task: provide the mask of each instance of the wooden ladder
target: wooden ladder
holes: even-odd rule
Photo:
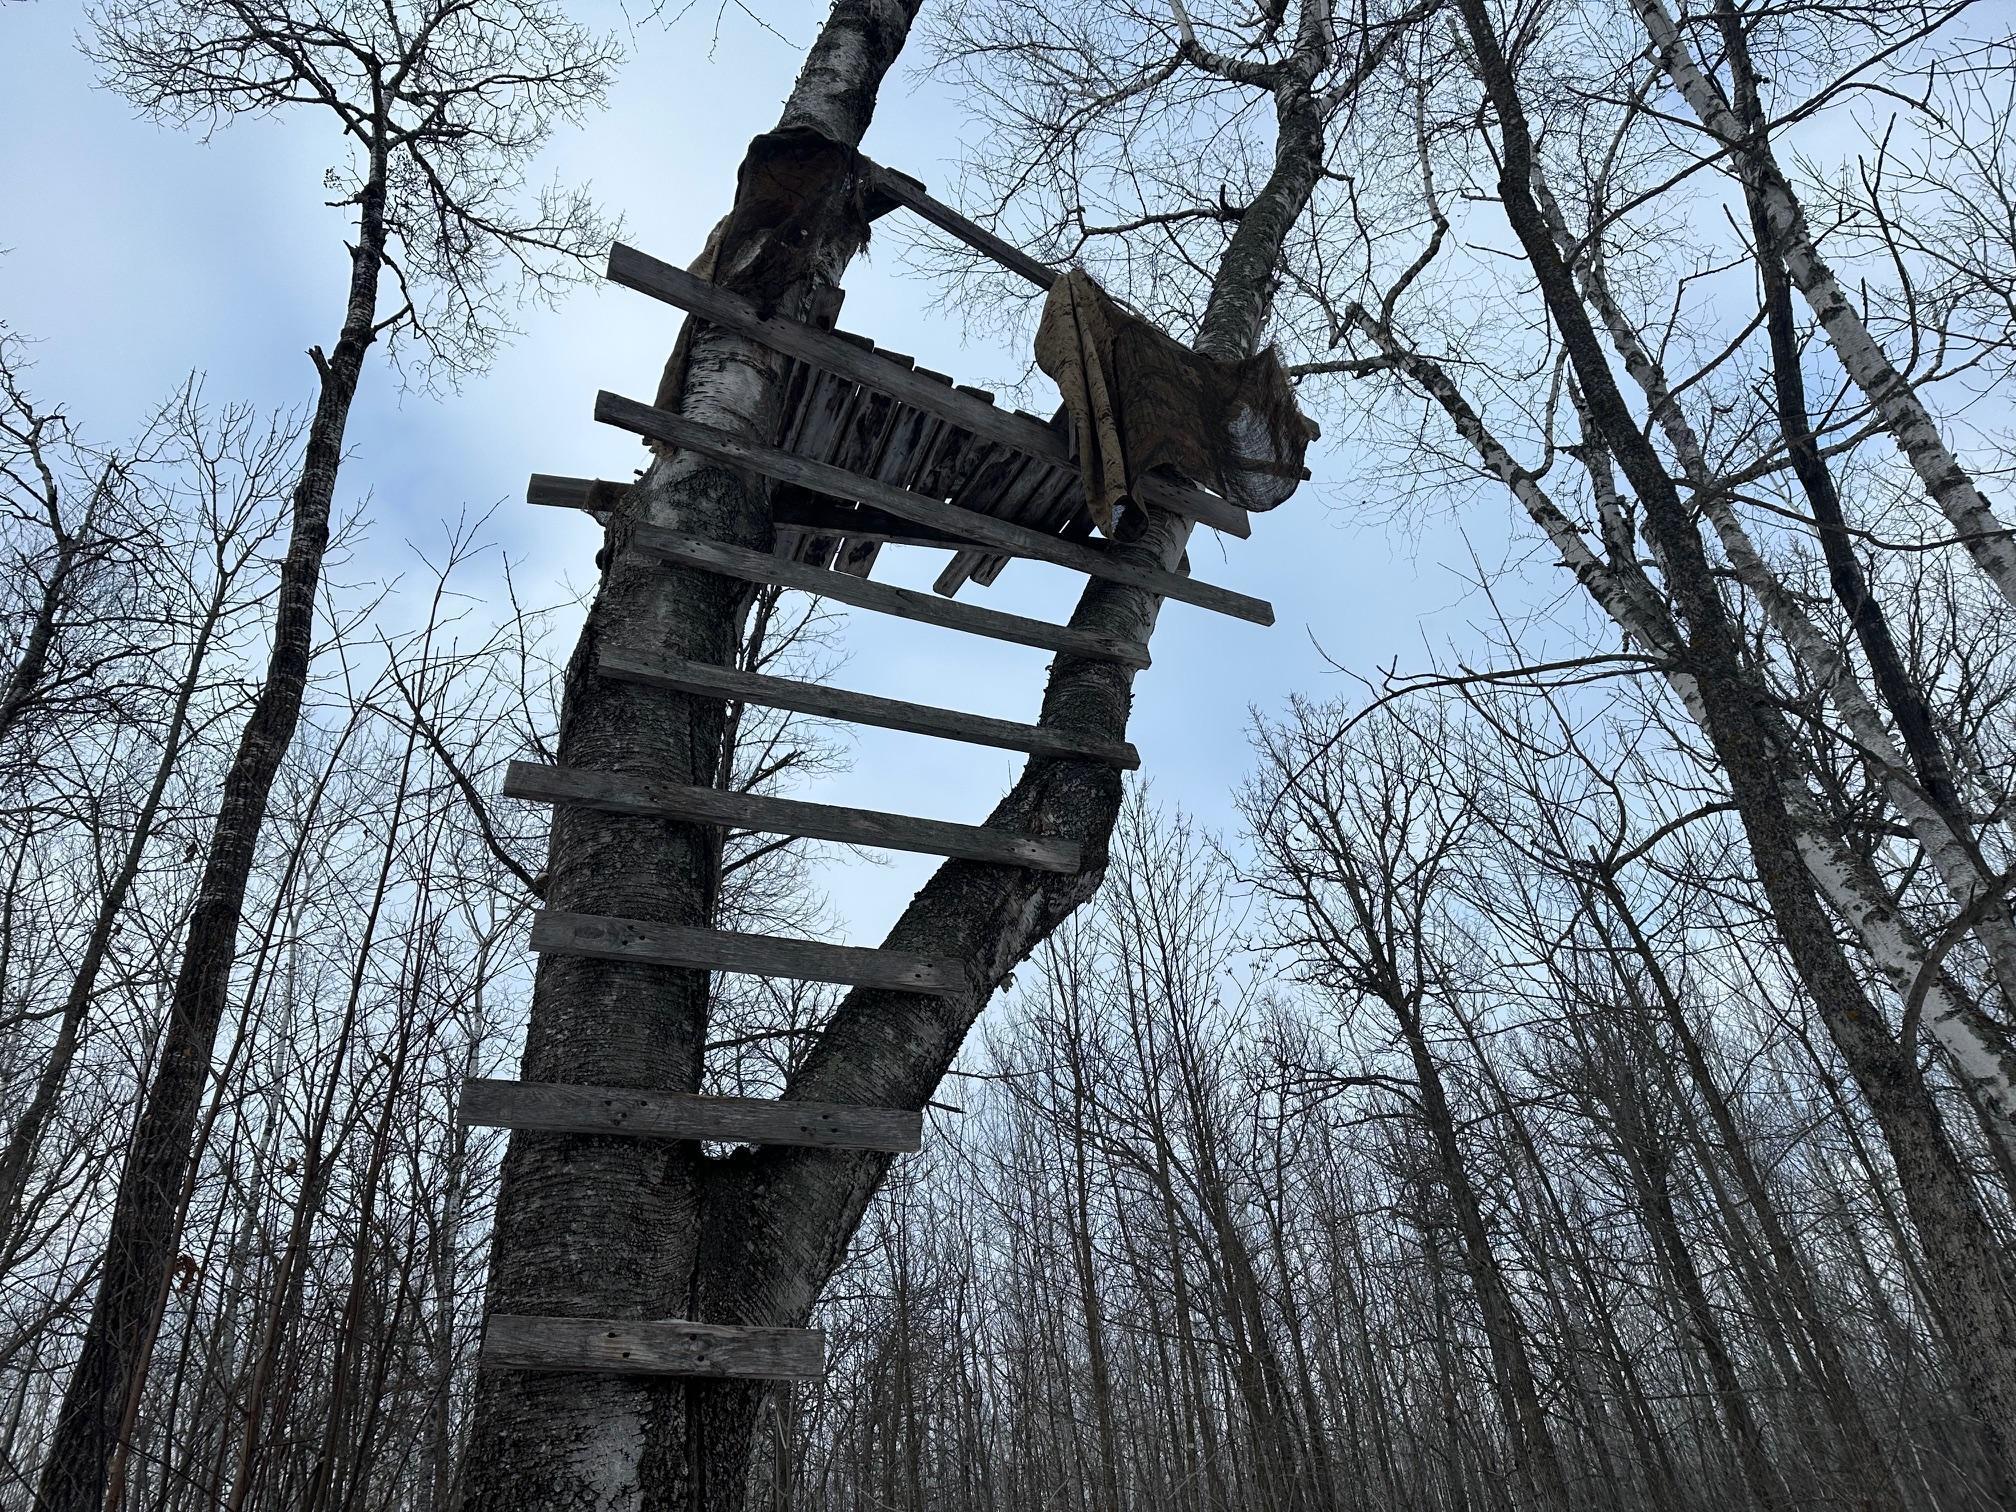
[[[837,455],[863,458],[860,471],[792,448],[814,430],[788,416],[776,446],[761,445],[611,393],[597,396],[596,419],[781,483],[776,522],[791,554],[766,554],[645,524],[627,532],[629,550],[751,584],[786,587],[887,616],[1138,669],[1149,666],[1148,648],[1110,635],[988,609],[950,597],[967,580],[988,584],[1008,558],[1036,559],[1266,626],[1272,607],[1243,593],[1119,559],[1058,511],[1069,504],[1078,466],[1065,433],[854,337],[761,313],[736,295],[619,243],[610,256],[608,278],[747,337],[793,360],[794,392],[842,417],[870,414],[874,439]],[[458,1111],[462,1124],[562,1135],[744,1142],[898,1154],[921,1148],[922,1111],[479,1078],[465,1083]],[[1070,874],[1082,865],[1078,845],[1055,837],[514,761],[502,786],[509,798]],[[807,1379],[823,1371],[823,1331],[691,1321],[491,1315],[481,1359],[487,1367],[716,1378]],[[880,949],[546,910],[533,918],[532,949],[950,997],[976,990],[960,962]],[[1025,753],[1137,768],[1132,744],[670,657],[647,662],[605,652],[594,667],[602,677]],[[869,164],[879,192],[1047,288],[1054,273],[928,196],[916,181]],[[1149,476],[1141,500],[1243,538],[1251,532],[1244,510],[1180,480]],[[950,548],[954,561],[929,594],[869,580],[880,544]],[[526,495],[531,503],[606,512],[629,485],[535,474]]]

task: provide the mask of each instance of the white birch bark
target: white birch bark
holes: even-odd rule
[[[1870,402],[1904,456],[1975,562],[2010,603],[2016,606],[2016,538],[1996,514],[1940,432],[1910,381],[1896,368],[1868,328],[1857,305],[1820,254],[1802,208],[1765,142],[1751,137],[1719,91],[1697,65],[1661,0],[1629,0],[1652,42],[1659,65],[1707,130],[1728,148],[1741,173],[1761,193],[1790,277],[1827,335],[1850,378]]]
[[[1705,451],[1659,364],[1609,288],[1597,246],[1586,247],[1579,258],[1560,208],[1536,173],[1535,195],[1565,257],[1572,257],[1578,283],[1600,319],[1673,451],[1739,581],[1752,591],[1792,656],[1825,695],[1962,914],[1977,907],[1990,884],[1952,824],[1916,783],[1908,762],[1850,664],[1789,593],[1751,539],[1708,463]],[[1991,909],[1972,929],[1985,948],[2005,1001],[2016,1002],[2016,929],[2011,928],[2006,909]],[[1864,936],[1866,946],[1879,958],[1892,957],[1904,926],[1883,896],[1877,879],[1862,875],[1875,891],[1842,910],[1846,919],[1886,919],[1895,941]],[[1853,867],[1846,875],[1830,862],[1813,875],[1837,905],[1847,892],[1862,891]],[[2011,1049],[1999,1036],[1984,1048],[2007,1068]]]
[[[2010,1148],[2016,1153],[2016,1058],[1979,1014],[1947,992],[1922,941],[1820,819],[1802,782],[1787,774],[1779,786],[1797,827],[1802,858],[1822,893],[1853,928],[1888,983],[1908,1003],[1915,995],[1923,999],[1922,1025],[1947,1056],[1957,1076]],[[1646,604],[1592,549],[1582,533],[1477,415],[1437,365],[1417,356],[1361,308],[1353,308],[1351,321],[1441,406],[1486,467],[1504,483],[1592,597],[1634,644],[1654,655],[1671,655],[1678,649],[1675,629],[1656,607]],[[1696,726],[1708,729],[1706,709],[1694,679],[1669,664],[1663,674]],[[1600,463],[1592,457],[1591,477],[1605,489]]]

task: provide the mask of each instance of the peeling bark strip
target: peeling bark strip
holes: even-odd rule
[[[1706,129],[1730,151],[1748,190],[1756,196],[1778,239],[1777,253],[1832,344],[1846,372],[1874,408],[1932,500],[1939,507],[1978,566],[2012,604],[2016,604],[2016,538],[1995,513],[1944,438],[1910,381],[1897,369],[1866,324],[1857,305],[1820,254],[1801,205],[1777,163],[1768,141],[1746,130],[1714,84],[1698,66],[1661,0],[1628,0],[1648,34],[1661,67]]]

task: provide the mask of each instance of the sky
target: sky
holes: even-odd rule
[[[75,45],[80,12],[49,0],[0,5],[0,86],[9,146],[0,157],[0,320],[36,342],[33,387],[102,444],[127,436],[194,370],[212,399],[298,407],[312,394],[306,348],[334,340],[346,273],[342,217],[322,204],[321,176],[340,151],[331,126],[315,111],[235,124],[209,138],[152,125],[101,88]],[[1191,554],[1197,576],[1271,599],[1278,622],[1267,630],[1179,603],[1165,606],[1129,729],[1156,797],[1223,831],[1236,825],[1229,797],[1247,768],[1250,711],[1276,712],[1292,693],[1350,697],[1359,687],[1338,666],[1372,678],[1392,663],[1414,670],[1477,647],[1487,608],[1470,586],[1472,553],[1491,560],[1508,550],[1502,513],[1395,528],[1382,508],[1377,462],[1345,445],[1322,444],[1309,458],[1316,479],[1239,542],[1200,532]],[[600,532],[588,518],[519,503],[530,472],[627,478],[644,458],[635,440],[591,421],[597,389],[650,398],[680,314],[615,285],[580,289],[557,312],[526,311],[521,333],[489,370],[450,394],[405,391],[381,359],[366,370],[338,504],[368,496],[372,533],[351,576],[411,573],[416,551],[442,541],[444,520],[494,509],[487,536],[514,559],[528,598],[592,583]],[[771,127],[824,7],[793,1],[764,10],[775,34],[730,9],[636,30],[606,112],[556,139],[541,170],[591,186],[637,247],[683,266],[727,207],[748,138]],[[839,685],[1025,721],[1035,718],[1046,662],[1044,652],[850,612]],[[851,767],[794,796],[979,822],[1018,772],[1018,756],[926,737],[854,731]],[[967,338],[931,283],[907,267],[888,235],[851,271],[842,325],[964,382],[1003,387],[1026,371],[1027,355],[994,338]],[[886,85],[864,151],[959,204],[959,160],[978,132],[955,97],[913,61]],[[898,855],[875,867],[837,857],[822,875],[850,943],[873,944],[935,863]],[[1018,561],[975,602],[1061,621],[1080,583],[1064,569]],[[875,577],[927,588],[943,554],[889,549]]]

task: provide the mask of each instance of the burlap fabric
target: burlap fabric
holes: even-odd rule
[[[868,240],[870,183],[858,151],[807,126],[780,129],[754,138],[738,173],[737,194],[732,210],[714,228],[688,272],[745,297],[766,317],[774,313],[779,299],[804,272],[807,250],[831,240]],[[675,407],[683,386],[692,322],[685,322],[663,373],[655,402],[660,407]]]
[[[1083,271],[1074,270],[1060,278],[1049,292],[1035,341],[1035,360],[1058,385],[1073,424],[1088,508],[1101,529],[1111,534],[1119,506],[1131,499],[1136,482],[1151,469],[1166,469],[1251,510],[1272,509],[1292,494],[1303,476],[1303,457],[1314,430],[1297,408],[1292,387],[1271,349],[1233,364],[1205,358],[1118,304]]]

